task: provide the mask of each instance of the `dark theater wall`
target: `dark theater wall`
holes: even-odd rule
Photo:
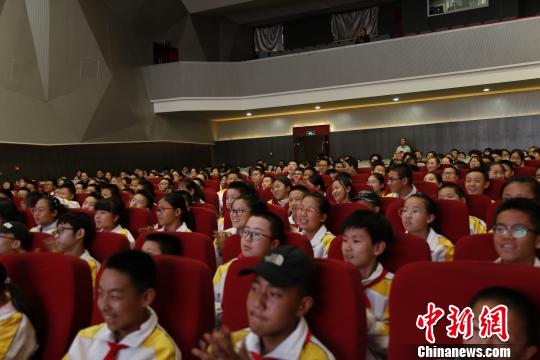
[[[41,180],[49,176],[73,176],[76,169],[86,169],[92,176],[98,168],[115,171],[124,170],[132,170],[136,168],[151,169],[161,169],[165,167],[179,168],[184,165],[201,167],[211,163],[211,146],[194,144],[169,142],[142,142],[138,143],[70,145],[47,146],[10,144],[0,144],[0,152],[2,156],[0,162],[0,180],[14,180],[19,177],[23,176],[33,179]],[[16,165],[22,169],[17,172],[13,171]]]

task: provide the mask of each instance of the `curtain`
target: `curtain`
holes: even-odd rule
[[[331,25],[331,29],[334,40],[335,41],[350,39],[355,39],[361,36],[368,35],[374,36],[378,35],[378,17],[379,7],[372,7],[372,8],[350,12],[337,14],[332,14]],[[365,29],[365,34],[363,34],[363,29]]]
[[[259,27],[255,28],[254,37],[255,52],[258,53],[278,51],[284,51],[283,27],[282,23],[274,26],[266,27]]]

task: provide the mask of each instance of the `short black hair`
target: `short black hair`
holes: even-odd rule
[[[91,216],[85,213],[76,211],[69,211],[61,216],[58,221],[58,224],[68,224],[72,227],[74,233],[80,229],[84,229],[85,233],[83,240],[83,245],[85,249],[89,248],[96,234],[96,230],[94,222]]]
[[[483,300],[490,300],[498,304],[507,306],[509,310],[515,313],[522,321],[524,325],[525,341],[525,345],[529,346],[537,344],[539,336],[539,316],[537,308],[531,299],[515,289],[497,286],[495,287],[485,288],[476,293],[470,301],[470,308],[474,307],[479,302]]]
[[[496,214],[495,221],[500,213],[507,210],[515,210],[527,214],[535,232],[540,235],[540,205],[535,201],[530,199],[520,198],[512,198],[505,201],[503,201],[497,209]]]
[[[393,231],[389,222],[384,215],[367,210],[358,210],[348,216],[343,225],[343,232],[349,229],[366,229],[371,238],[373,245],[384,241],[388,244],[393,241]]]
[[[148,289],[155,288],[156,286],[156,275],[157,271],[156,266],[151,256],[139,250],[128,250],[111,255],[105,263],[105,269],[112,269],[127,275],[129,277],[132,284],[139,293],[142,293]]]
[[[412,185],[413,180],[413,176],[411,168],[409,166],[402,164],[398,164],[391,167],[390,171],[395,171],[401,180],[403,178],[408,178],[408,184]]]
[[[331,206],[329,201],[325,196],[320,193],[316,192],[310,192],[304,196],[304,199],[309,197],[313,198],[317,201],[319,208],[320,213],[325,214],[329,214],[331,209]]]
[[[251,195],[241,195],[240,197],[236,198],[233,202],[233,203],[239,200],[241,200],[245,202],[250,209],[251,212],[254,216],[254,214],[262,212],[267,211],[267,206],[265,202],[261,201],[258,197]]]
[[[525,184],[530,186],[530,189],[533,194],[535,200],[538,201],[540,200],[540,183],[533,178],[528,176],[520,175],[515,175],[509,179],[505,182],[501,189],[500,195],[502,195],[504,191],[507,186],[513,183],[518,183]]]
[[[452,183],[447,183],[443,184],[439,190],[439,191],[446,188],[454,190],[454,191],[458,196],[461,199],[465,198],[465,194],[462,188],[456,184]]]
[[[178,256],[182,255],[182,246],[180,241],[173,235],[167,233],[159,232],[155,232],[147,235],[145,241],[152,241],[157,243],[163,255],[178,255]]]
[[[261,211],[256,213],[251,216],[262,218],[270,223],[270,231],[272,239],[271,240],[277,239],[280,245],[284,245],[285,243],[286,236],[283,222],[280,217],[273,213],[269,211]]]
[[[242,180],[238,180],[228,184],[227,189],[234,189],[238,191],[241,195],[248,195],[257,196],[257,193],[255,187],[250,184]]]
[[[480,168],[472,168],[474,169],[470,169],[465,176],[465,179],[469,174],[474,173],[478,173],[482,174],[483,177],[486,182],[489,182],[490,180],[488,174],[486,174],[486,172]]]
[[[304,185],[299,184],[295,185],[293,185],[290,190],[290,192],[295,191],[299,191],[303,193],[305,195],[310,192],[309,191]]]

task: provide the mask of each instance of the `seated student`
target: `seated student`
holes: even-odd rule
[[[529,265],[540,267],[540,261],[536,256],[536,250],[540,248],[540,205],[533,200],[521,198],[516,198],[504,201],[497,210],[496,216],[493,228],[493,238],[495,249],[500,257],[496,262],[503,263],[511,263]]]
[[[438,199],[447,200],[457,200],[466,203],[465,195],[461,187],[455,184],[451,183],[447,183],[442,186],[438,193]],[[478,234],[483,234],[487,232],[487,225],[483,220],[469,214],[469,226],[471,235]]]
[[[459,173],[458,169],[454,166],[450,165],[445,167],[444,168],[442,172],[442,180],[445,182],[455,182],[459,181]]]
[[[383,268],[382,264],[378,261],[378,257],[383,253],[388,243],[392,241],[393,237],[392,227],[383,215],[366,210],[359,210],[350,215],[345,221],[342,247],[343,259],[357,268],[363,278],[362,282],[368,301],[367,318],[374,321],[368,321],[368,352],[373,352],[372,356],[366,358],[385,358],[388,347],[389,323],[389,296],[391,284],[394,275]]]
[[[129,205],[129,207],[134,208],[143,208],[152,209],[154,204],[154,199],[153,195],[145,190],[138,190],[133,196],[130,200]]]
[[[271,249],[284,243],[285,237],[283,222],[274,214],[270,212],[259,212],[252,215],[245,226],[240,232],[241,238],[241,253],[239,257],[263,256]],[[237,259],[233,259],[227,263],[219,266],[217,269],[213,279],[215,303],[216,317],[219,320],[221,313],[221,304],[223,297],[224,286],[229,266]]]
[[[440,167],[440,161],[438,157],[437,156],[433,156],[433,157],[428,158],[425,165],[428,172],[432,172],[439,169]]]
[[[88,195],[84,200],[82,205],[81,208],[84,209],[91,211],[95,211],[95,206],[98,200],[102,199],[102,197],[100,193],[94,192]]]
[[[375,193],[368,190],[360,190],[352,200],[357,203],[359,203],[363,205],[373,212],[378,213],[380,212],[380,208],[381,202],[380,197]]]
[[[371,164],[371,174],[375,174],[377,173],[383,176],[383,178],[386,173],[386,168],[384,162],[380,161],[376,161],[372,163]]]
[[[325,186],[323,178],[318,174],[314,174],[309,177],[305,182],[305,186],[307,187],[309,191],[313,192],[317,192],[325,196],[326,192],[326,186]]]
[[[80,204],[74,200],[75,196],[75,187],[72,182],[67,182],[58,186],[55,191],[62,205],[66,206],[68,208],[80,208]]]
[[[99,281],[98,290],[97,304],[105,322],[79,331],[64,359],[90,360],[97,359],[181,359],[181,353],[174,341],[158,323],[157,315],[150,307],[155,297],[156,275],[156,267],[151,257],[143,252],[131,250],[112,255],[105,264],[105,268]]]
[[[261,189],[271,189],[273,184],[273,178],[269,175],[265,175],[262,180],[261,185]]]
[[[465,176],[465,188],[467,193],[471,195],[484,194],[485,189],[489,187],[490,183],[489,179],[485,172],[479,169],[471,169]]]
[[[31,249],[32,241],[32,236],[27,227],[23,223],[15,221],[9,221],[0,225],[0,255],[6,255],[12,253],[20,253],[32,250]]]
[[[246,195],[251,195],[256,197],[257,195],[255,188],[252,185],[240,180],[237,180],[228,185],[226,196],[224,204],[224,213],[229,210],[232,204],[235,200],[241,196]],[[223,216],[218,219],[218,231],[224,231],[224,220]]]
[[[511,178],[510,177],[514,176],[514,163],[512,162],[508,159],[504,159],[500,161],[500,164],[504,167],[505,171],[505,175],[504,173],[505,179]]]
[[[313,336],[304,317],[314,304],[311,293],[315,278],[315,267],[312,260],[297,247],[289,246],[282,246],[272,249],[255,267],[242,270],[238,275],[255,274],[247,299],[249,328],[231,334],[227,329],[205,335],[199,349],[193,349],[192,354],[201,359],[265,359],[304,360],[311,359],[330,360],[335,358],[330,351],[317,339]]]
[[[9,360],[30,359],[38,347],[34,328],[31,322],[21,309],[24,305],[20,293],[12,282],[8,277],[4,265],[0,262],[0,359]]]
[[[168,178],[164,177],[165,178],[162,178],[158,184],[158,191],[162,192],[166,192],[168,193],[172,191],[172,180]]]
[[[221,252],[226,241],[231,235],[235,235],[243,230],[252,214],[266,211],[266,204],[253,195],[243,195],[233,201],[229,214],[232,226],[231,228],[215,232],[214,237],[214,247],[215,245],[217,259],[221,262]]]
[[[301,204],[297,209],[297,218],[298,224],[301,230],[301,234],[305,236],[311,243],[315,258],[327,258],[329,248],[332,241],[335,237],[331,232],[329,232],[324,224],[327,218],[331,208],[329,201],[322,195],[318,193],[307,193],[303,199]]]
[[[532,199],[540,203],[540,184],[532,178],[527,176],[517,175],[507,180],[501,189],[501,200],[504,201],[511,198],[525,198]]]
[[[91,270],[92,279],[94,285],[100,265],[98,261],[89,254],[88,250],[91,243],[95,236],[96,230],[92,219],[88,214],[80,212],[68,212],[59,218],[57,230],[55,234],[55,250],[65,254],[78,257],[87,262]]]
[[[385,196],[384,191],[385,182],[384,181],[384,176],[378,173],[374,173],[370,175],[369,176],[366,183],[368,185],[372,188],[374,193],[381,197],[381,196]]]
[[[305,186],[301,185],[294,185],[289,193],[289,222],[291,229],[291,231],[295,232],[299,232],[299,226],[296,219],[297,215],[297,210],[301,203],[305,195],[309,193],[309,190]]]
[[[279,176],[273,181],[272,188],[272,193],[274,197],[269,203],[283,207],[286,207],[288,204],[288,199],[290,190],[292,186],[292,181],[288,178],[283,176]]]
[[[57,198],[49,195],[41,195],[32,210],[33,218],[38,225],[29,230],[32,232],[41,232],[53,234],[57,227],[57,218],[67,211],[66,207],[62,205]]]
[[[436,232],[432,227],[435,222],[436,206],[435,202],[429,197],[423,194],[414,194],[405,201],[401,212],[402,222],[407,233],[418,236],[426,240],[430,248],[432,261],[437,262],[449,262],[453,260],[454,246],[448,239]]]
[[[481,170],[483,166],[480,156],[471,156],[470,160],[468,165],[469,169],[473,170],[473,169],[477,170]]]
[[[299,184],[303,184],[304,182],[303,172],[302,169],[298,168],[296,169],[295,169],[290,178],[292,184],[294,185]]]
[[[201,188],[197,183],[192,180],[186,179],[183,180],[178,183],[178,190],[183,190],[188,192],[192,197],[194,202],[197,203],[205,203],[205,198],[204,194],[201,189]]]
[[[439,188],[442,186],[443,182],[441,175],[438,174],[433,172],[427,172],[423,179],[424,182],[431,182],[435,184]]]
[[[413,179],[412,170],[407,165],[398,164],[391,168],[388,174],[388,178],[387,183],[390,188],[391,193],[387,194],[386,197],[396,197],[406,199],[411,196],[418,192],[416,188],[413,184]]]
[[[516,167],[521,167],[525,166],[524,162],[525,160],[525,156],[523,151],[519,149],[513,149],[510,154],[510,161],[515,164],[513,165]]]
[[[261,188],[261,184],[264,174],[264,169],[258,166],[254,166],[256,167],[251,168],[249,173],[250,177],[250,178],[253,182],[255,188],[259,189]]]
[[[175,255],[179,256],[182,255],[182,248],[181,244],[177,238],[173,235],[166,233],[152,233],[147,235],[141,250],[151,255]]]
[[[302,181],[305,185],[306,184],[310,177],[315,174],[319,174],[318,173],[314,167],[310,166],[308,166],[302,170]]]
[[[490,180],[495,179],[499,179],[504,180],[505,178],[505,169],[503,165],[497,162],[493,162],[487,166],[488,174],[488,176]]]
[[[108,184],[104,183],[101,187],[101,194],[103,198],[107,198],[116,197],[121,198],[119,189],[116,185]]]
[[[188,207],[187,203],[183,196],[177,192],[172,192],[162,197],[158,203],[156,210],[157,217],[159,223],[156,227],[158,231],[190,232],[195,230],[195,221],[193,215]]]
[[[126,236],[129,241],[132,248],[135,246],[135,240],[129,230],[123,227],[125,220],[126,213],[124,204],[122,200],[116,197],[112,197],[107,199],[106,198],[98,200],[95,206],[95,213],[94,218],[96,227],[98,231],[105,231],[114,232]]]
[[[493,308],[499,305],[503,305],[507,307],[508,311],[507,320],[507,327],[509,338],[508,342],[504,342],[496,335],[486,338],[481,337],[479,331],[474,331],[472,337],[462,342],[467,345],[487,345],[493,347],[497,346],[510,348],[511,354],[510,359],[518,360],[527,360],[532,359],[538,350],[539,326],[539,317],[537,309],[534,303],[527,297],[523,294],[513,289],[502,287],[492,287],[483,289],[474,295],[469,305],[473,312],[475,323],[480,316],[485,306]]]
[[[336,203],[351,203],[352,193],[353,189],[351,180],[346,179],[340,179],[336,178],[332,183],[332,195]]]

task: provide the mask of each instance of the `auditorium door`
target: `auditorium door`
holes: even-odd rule
[[[330,125],[318,125],[320,126],[296,127],[293,128],[293,148],[294,158],[297,162],[310,161],[315,162],[317,158],[321,154],[325,156],[329,156],[329,135]]]

